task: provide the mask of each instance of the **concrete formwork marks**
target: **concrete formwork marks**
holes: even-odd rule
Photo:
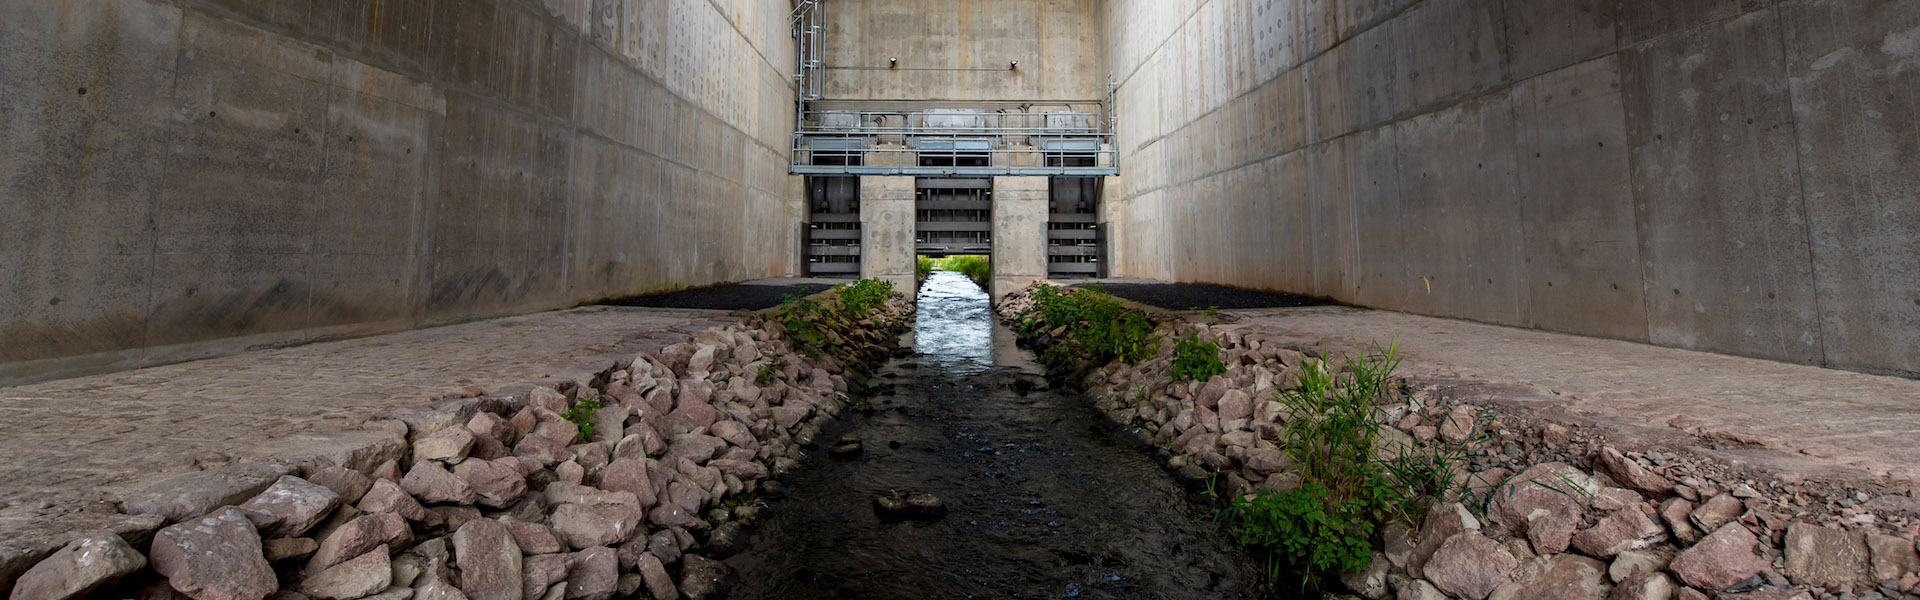
[[[1920,181],[1903,169],[1919,148],[1920,9],[1898,3],[1827,0],[1627,0],[1212,0],[1176,3],[1137,0],[1101,6],[1109,64],[1118,79],[1122,172],[1112,204],[1114,274],[1267,287],[1386,308],[1881,373],[1920,374],[1920,250]],[[1250,16],[1246,25],[1214,27],[1236,15]],[[1305,245],[1275,242],[1281,234],[1311,241]]]
[[[602,297],[788,273],[793,267],[796,208],[784,166],[792,121],[786,7],[754,2],[522,1],[292,3],[266,0],[74,0],[59,2],[0,0],[1,54],[0,207],[10,218],[1,231],[0,379],[184,359],[252,347],[554,308]]]

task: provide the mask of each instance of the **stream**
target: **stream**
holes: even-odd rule
[[[730,598],[1263,598],[1258,565],[1213,526],[1208,512],[1146,453],[1115,436],[1103,418],[1076,392],[1046,389],[1043,368],[992,315],[986,293],[958,272],[935,271],[921,288],[910,357],[894,359],[877,370],[868,413],[853,412],[819,437],[820,449],[789,479],[784,498],[773,499],[740,553],[726,560],[739,576]],[[939,519],[884,522],[875,515],[873,498],[893,492],[928,492],[943,500],[949,513]],[[856,459],[830,458],[827,451],[842,434],[858,436],[864,449]]]

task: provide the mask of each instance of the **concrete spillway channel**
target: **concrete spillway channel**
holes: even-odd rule
[[[727,560],[740,576],[732,598],[1249,598],[1262,596],[1256,564],[1212,527],[1209,513],[1146,454],[1113,436],[1102,417],[1073,392],[1048,389],[1029,353],[1015,348],[1012,334],[993,320],[985,293],[958,273],[938,271],[922,287],[916,324],[910,336],[915,353],[880,367],[866,404],[821,437],[821,451],[793,477],[741,552]],[[948,514],[932,519],[883,520],[874,510],[874,497],[895,494],[931,493],[943,501]],[[828,452],[844,434],[861,440],[858,455]]]

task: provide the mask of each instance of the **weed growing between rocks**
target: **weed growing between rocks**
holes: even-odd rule
[[[876,279],[862,279],[835,286],[840,307],[840,315],[846,317],[863,317],[886,300],[892,293],[892,283]]]
[[[1366,569],[1372,553],[1372,537],[1378,522],[1393,520],[1413,521],[1448,490],[1451,466],[1444,450],[1416,451],[1402,444],[1393,456],[1380,457],[1380,435],[1386,420],[1381,406],[1391,397],[1393,374],[1400,361],[1396,346],[1375,347],[1350,356],[1342,372],[1336,372],[1323,360],[1306,360],[1292,387],[1277,386],[1278,398],[1285,415],[1274,442],[1291,462],[1300,485],[1291,489],[1260,488],[1253,494],[1231,498],[1221,515],[1223,529],[1260,555],[1272,580],[1289,571],[1300,575],[1300,588],[1316,587],[1324,577]],[[1175,375],[1178,379],[1180,352],[1176,349]]]
[[[1226,373],[1226,368],[1219,358],[1218,346],[1211,342],[1200,341],[1195,334],[1190,334],[1185,338],[1181,339],[1176,343],[1172,368],[1173,379],[1187,381],[1203,381],[1215,375]]]
[[[576,426],[578,433],[573,443],[583,443],[594,439],[595,418],[596,412],[602,407],[602,403],[598,397],[590,396],[582,396],[561,416]]]
[[[811,358],[840,354],[847,340],[832,331],[844,329],[851,323],[867,316],[892,295],[892,283],[874,279],[863,279],[835,286],[825,302],[787,295],[775,311],[774,319],[781,324],[796,346]]]
[[[785,360],[777,357],[775,357],[760,366],[757,371],[755,379],[755,384],[763,387],[768,386],[775,382],[785,367]]]
[[[1054,364],[1067,364],[1085,360],[1100,364],[1116,360],[1131,364],[1148,358],[1159,348],[1160,340],[1154,334],[1154,322],[1146,316],[1126,309],[1116,298],[1097,290],[1071,289],[1042,284],[1033,289],[1033,308],[1020,319],[1021,333],[1044,336],[1046,348],[1040,352],[1041,359]]]

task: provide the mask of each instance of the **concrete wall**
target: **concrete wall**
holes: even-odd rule
[[[991,270],[989,289],[991,299],[996,305],[1004,296],[1047,277],[1047,235],[1049,188],[1047,177],[1027,176],[1002,176],[993,178],[993,187],[991,217],[993,222]]]
[[[1117,74],[1122,176],[1111,188],[1105,219],[1115,222],[1115,274],[1226,283],[1324,296],[1360,305],[1880,373],[1920,375],[1920,197],[1920,12],[1920,3],[1859,0],[1117,0],[1098,5],[1108,69]]]
[[[0,0],[0,215],[0,381],[183,359],[239,349],[562,307],[593,298],[789,273],[795,264],[798,182],[785,174],[793,52],[784,3],[749,0],[421,0]]]
[[[895,291],[916,298],[917,292],[915,178],[910,176],[860,176],[860,215],[862,232],[860,277],[891,282]]]
[[[826,29],[824,95],[829,100],[1072,101],[1100,100],[1106,96],[1104,72],[1099,70],[1099,30],[1095,22],[1097,0],[829,0],[821,4]],[[888,58],[899,58],[898,68],[889,69]],[[1010,60],[1019,62],[1018,70],[1008,70]]]

